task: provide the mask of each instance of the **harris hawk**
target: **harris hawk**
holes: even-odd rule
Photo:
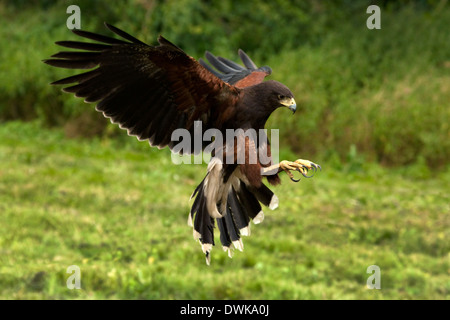
[[[173,152],[177,145],[171,134],[178,129],[184,129],[193,135],[196,123],[201,122],[202,133],[209,129],[225,134],[226,130],[232,129],[244,132],[263,129],[271,113],[279,107],[286,107],[295,113],[296,105],[293,94],[285,85],[273,80],[264,80],[273,71],[267,66],[258,68],[252,60],[240,49],[239,54],[244,66],[227,59],[206,52],[205,56],[208,63],[201,59],[197,61],[163,37],[159,37],[157,46],[147,45],[129,34],[105,22],[106,27],[122,39],[115,38],[81,30],[72,30],[76,35],[96,42],[58,41],[56,45],[81,51],[62,51],[45,60],[46,64],[61,68],[90,70],[53,82],[52,85],[69,85],[62,90],[84,99],[88,103],[96,103],[96,110],[140,140],[147,140],[151,146],[160,148],[169,147]],[[264,176],[272,186],[280,183],[279,172],[285,171],[292,180],[296,181],[291,171],[297,171],[306,177],[309,170],[316,171],[320,166],[308,160],[284,161],[275,164],[260,161],[259,153],[262,149],[271,157],[269,141],[266,137],[255,139],[244,136],[243,148],[216,145],[217,149],[212,151],[205,178],[197,187],[191,197],[195,199],[188,217],[188,224],[193,227],[193,237],[200,243],[208,265],[211,257],[210,253],[214,244],[214,231],[216,223],[220,233],[220,242],[231,258],[234,248],[243,251],[242,236],[250,236],[250,221],[256,224],[261,222],[264,217],[261,204],[273,210],[278,206],[278,198],[263,182]],[[199,151],[193,147],[183,151],[189,155],[205,149],[203,143]],[[236,161],[238,154],[245,154],[243,162]],[[225,153],[233,161],[224,161]],[[250,155],[255,155],[256,161],[250,161]]]

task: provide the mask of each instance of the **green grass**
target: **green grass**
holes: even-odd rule
[[[252,225],[252,236],[244,239],[245,252],[236,252],[232,260],[217,246],[212,250],[212,266],[206,266],[200,247],[192,238],[192,230],[186,225],[190,194],[205,174],[205,165],[173,165],[168,150],[152,150],[146,144],[125,136],[120,140],[97,139],[91,140],[66,139],[62,131],[43,129],[36,123],[9,122],[0,124],[0,298],[7,299],[354,299],[450,299],[449,255],[450,221],[449,190],[450,174],[448,170],[434,174],[424,163],[401,169],[387,169],[366,163],[353,154],[348,164],[339,167],[330,159],[310,159],[320,163],[324,169],[312,179],[304,179],[295,185],[284,176],[282,185],[274,189],[280,200],[280,207],[274,211],[266,210],[266,218],[261,225]],[[381,268],[381,290],[366,289],[367,267],[375,264]],[[78,265],[81,271],[81,290],[70,290],[66,287],[67,267]],[[309,158],[304,154],[294,155],[286,150],[281,156]]]

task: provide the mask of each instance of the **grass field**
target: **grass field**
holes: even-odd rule
[[[172,165],[169,152],[150,149],[146,144],[125,136],[122,140],[95,139],[91,140],[66,139],[61,130],[42,129],[37,123],[6,122],[0,126],[0,298],[7,299],[352,299],[450,299],[450,235],[449,198],[450,176],[448,170],[435,173],[420,164],[407,168],[387,169],[355,160],[339,166],[329,159],[310,159],[321,164],[324,169],[312,179],[304,179],[295,185],[284,175],[282,186],[274,189],[280,200],[280,207],[273,212],[266,209],[266,218],[262,224],[252,226],[252,236],[244,239],[245,252],[236,252],[232,260],[217,246],[212,250],[212,266],[206,266],[200,247],[192,238],[192,230],[186,225],[190,194],[205,174],[205,165]],[[366,284],[369,265],[378,265],[381,271],[381,289],[367,289]],[[81,273],[81,289],[67,289],[66,284],[69,275],[66,270],[71,265],[79,266]],[[283,152],[281,157],[303,157],[309,156]]]

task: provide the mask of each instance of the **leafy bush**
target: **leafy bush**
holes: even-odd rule
[[[282,143],[308,158],[332,158],[347,161],[350,153],[389,165],[401,165],[413,163],[421,159],[433,167],[446,165],[450,156],[449,121],[450,82],[448,74],[450,66],[450,35],[447,31],[450,18],[450,7],[443,1],[379,1],[382,11],[382,30],[367,30],[365,9],[372,1],[246,1],[226,0],[215,2],[190,0],[170,1],[128,0],[117,3],[84,0],[80,1],[5,1],[0,4],[0,37],[2,44],[0,54],[0,120],[40,118],[45,125],[65,125],[69,135],[87,135],[116,132],[104,120],[94,116],[95,111],[80,100],[66,94],[60,94],[59,89],[48,85],[51,81],[74,73],[49,67],[40,62],[58,50],[53,43],[58,40],[77,38],[66,29],[66,7],[72,3],[81,6],[82,28],[107,34],[102,24],[106,20],[150,43],[155,43],[158,34],[162,34],[196,58],[201,57],[205,49],[237,60],[237,47],[246,50],[258,64],[271,66],[274,71],[272,78],[287,84],[295,93],[300,109],[294,118],[279,110],[270,120],[269,127],[281,128]]]

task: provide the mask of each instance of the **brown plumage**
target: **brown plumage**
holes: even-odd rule
[[[280,82],[262,80],[272,72],[269,67],[258,68],[243,51],[238,50],[245,67],[207,52],[206,57],[210,64],[202,60],[198,62],[162,36],[158,38],[159,46],[149,46],[114,26],[105,24],[108,29],[123,38],[117,39],[81,30],[72,31],[77,35],[97,42],[60,41],[55,43],[64,47],[83,50],[59,52],[43,62],[55,67],[92,70],[53,82],[54,85],[70,85],[62,90],[72,93],[88,102],[97,104],[95,109],[140,140],[148,140],[151,146],[175,148],[176,141],[171,141],[172,132],[177,129],[186,129],[193,135],[195,121],[202,121],[202,132],[214,128],[225,134],[225,129],[262,129],[271,113],[279,107],[286,106],[295,112],[295,104],[285,105],[286,98],[294,102],[292,92]],[[273,209],[279,204],[276,196],[264,185],[261,169],[267,166],[260,163],[257,155],[257,163],[248,163],[249,155],[262,147],[266,148],[270,157],[270,146],[268,140],[263,140],[262,146],[247,137],[245,141],[245,150],[233,149],[232,158],[236,159],[240,152],[246,152],[245,163],[227,163],[214,152],[205,178],[191,196],[195,198],[189,217],[189,222],[194,228],[194,238],[199,240],[209,264],[211,246],[215,243],[213,231],[216,220],[221,234],[220,241],[231,257],[231,244],[242,251],[241,235],[249,235],[249,220],[262,221],[263,216],[260,203]],[[277,172],[266,177],[272,185],[280,182]],[[223,154],[229,151],[223,145]],[[192,147],[187,153],[196,152]]]

